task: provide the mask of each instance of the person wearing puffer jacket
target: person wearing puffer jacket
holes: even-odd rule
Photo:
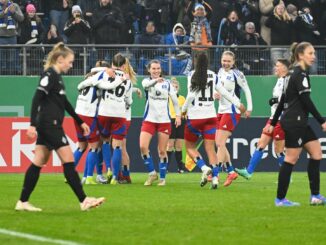
[[[178,24],[175,24],[172,30],[172,33],[168,34],[165,38],[165,44],[170,45],[177,45],[175,46],[182,45],[187,45],[189,42],[189,36],[186,35],[186,31],[184,27],[181,23],[176,23]],[[175,48],[171,48],[171,51],[174,52],[181,50],[177,47]]]

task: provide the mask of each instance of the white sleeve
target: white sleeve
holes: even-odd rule
[[[178,101],[177,94],[173,86],[170,84],[169,94],[174,107],[175,112],[177,116],[181,116],[181,114]]]
[[[101,80],[97,85],[98,88],[105,90],[110,90],[115,88],[119,86],[123,81],[121,78],[121,77],[116,76],[114,81],[112,82],[111,82],[108,80]]]
[[[146,78],[142,81],[142,85],[144,89],[147,89],[153,86],[158,82],[156,81],[158,80],[154,79],[151,80]]]
[[[130,84],[128,91],[127,89],[125,100],[127,107],[130,107],[133,102],[132,95],[133,89],[130,81],[129,80]]]
[[[184,104],[182,108],[182,113],[185,113],[188,109],[189,105],[193,102],[196,97],[196,93],[194,92],[188,91],[188,93]]]
[[[86,79],[85,80],[78,84],[77,89],[80,90],[84,89],[86,87],[93,86],[94,76],[93,76],[91,77],[90,77]]]
[[[216,76],[215,89],[217,91],[224,97],[238,108],[240,107],[240,100],[231,94],[226,90],[218,79],[218,76]]]
[[[237,76],[237,82],[239,85],[243,90],[244,91],[247,103],[247,109],[248,111],[252,111],[253,110],[252,97],[251,92],[246,79],[242,72],[241,71],[239,76]]]

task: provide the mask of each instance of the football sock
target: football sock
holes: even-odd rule
[[[159,168],[160,170],[159,169],[160,175],[160,179],[165,179],[166,176],[167,164],[168,161],[167,158],[160,158]]]
[[[87,177],[92,177],[93,175],[94,169],[98,162],[98,157],[97,150],[95,149],[90,149],[87,155],[86,161],[87,169]]]
[[[226,170],[228,174],[232,174],[230,173],[234,172],[234,169],[231,162],[226,162],[225,165]]]
[[[106,169],[111,169],[111,146],[109,142],[104,142],[102,146],[102,151],[103,157],[106,167]]]
[[[201,169],[202,171],[203,169],[201,168],[206,167],[205,161],[199,156],[195,159],[195,160],[197,167]]]
[[[177,164],[178,169],[180,170],[184,169],[184,167],[182,161],[182,151],[175,151],[175,157]]]
[[[128,165],[124,165],[123,168],[123,172],[122,170],[123,176],[130,176],[130,172],[129,167]]]
[[[280,169],[278,179],[277,198],[280,199],[284,199],[287,193],[288,188],[290,181],[293,165],[285,161],[284,162]]]
[[[96,165],[97,174],[100,175],[104,174],[103,173],[103,156],[101,148],[100,147],[97,151],[98,157],[98,163]]]
[[[213,166],[212,171],[212,177],[217,177],[219,173],[219,167],[215,164],[213,165],[211,166]]]
[[[114,149],[112,157],[113,171],[113,177],[114,175],[117,180],[118,178],[118,177],[121,166],[122,152],[120,147],[118,146]]]
[[[75,151],[74,154],[74,158],[75,166],[77,166],[82,156],[85,151],[86,150],[82,150],[78,147]]]
[[[277,158],[279,166],[282,166],[283,162],[284,162],[285,154],[283,152],[276,154],[277,156]]]
[[[320,160],[318,160],[310,159],[308,165],[307,169],[309,181],[311,193],[313,195],[318,195],[320,191]]]
[[[144,163],[146,167],[148,172],[151,173],[155,171],[153,161],[150,155],[150,154],[146,155],[143,155],[143,157]]]
[[[82,203],[86,197],[86,195],[83,190],[79,176],[75,169],[73,161],[68,163],[64,163],[63,166],[64,171],[64,175],[68,183],[78,198],[80,203]]]
[[[39,167],[35,165],[32,163],[25,173],[25,177],[24,179],[23,186],[20,198],[21,201],[24,202],[28,201],[30,196],[34,189],[36,185],[40,175],[41,167]]]
[[[260,149],[256,149],[253,155],[250,160],[249,164],[247,168],[247,172],[250,174],[252,174],[254,171],[257,165],[258,165],[262,158],[263,154],[263,149],[259,148]]]

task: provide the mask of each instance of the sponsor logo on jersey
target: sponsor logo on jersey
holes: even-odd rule
[[[274,137],[279,138],[280,138],[280,136],[278,134]]]
[[[227,125],[226,124],[221,127],[226,128],[227,128]]]
[[[309,84],[307,78],[305,77],[302,82],[302,85],[307,88],[309,87]]]
[[[65,144],[68,142],[66,138],[66,137],[63,136],[62,138],[62,142]]]
[[[42,78],[40,82],[40,85],[44,87],[46,87],[48,84],[49,83],[48,76],[46,76]]]
[[[60,95],[62,95],[66,94],[64,90],[62,88],[59,92]]]
[[[303,139],[299,138],[298,143],[300,146],[302,144],[302,140]]]

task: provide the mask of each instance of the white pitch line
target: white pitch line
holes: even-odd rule
[[[80,243],[70,241],[55,239],[45,237],[26,233],[18,232],[6,229],[1,229],[0,227],[0,234],[2,234],[14,237],[24,238],[30,240],[32,240],[42,242],[46,242],[55,244],[66,245],[83,245]]]

